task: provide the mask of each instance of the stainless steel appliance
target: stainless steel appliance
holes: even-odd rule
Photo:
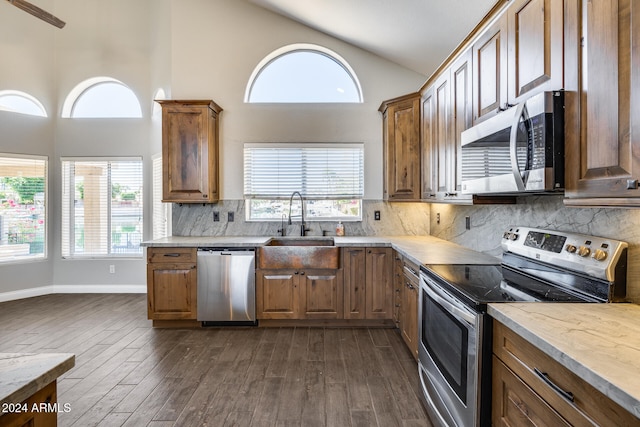
[[[541,93],[486,120],[461,133],[461,191],[468,194],[501,193],[517,193],[559,191],[564,190],[564,91]]]
[[[576,302],[607,302],[624,300],[626,290],[627,243],[599,237],[524,227],[510,227],[502,236],[503,257],[499,265],[421,265],[421,287],[419,305],[419,371],[426,407],[434,424],[449,427],[455,426],[466,427],[490,425],[491,400],[491,318],[486,313],[487,304],[513,301]]]
[[[202,321],[204,325],[232,324],[237,325],[256,325],[255,302],[255,249],[246,249],[234,248],[230,249],[214,248],[199,248],[197,252],[197,320]]]

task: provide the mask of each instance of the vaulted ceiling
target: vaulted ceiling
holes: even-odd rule
[[[250,2],[371,52],[426,76],[431,74],[487,13],[497,0],[247,0]]]

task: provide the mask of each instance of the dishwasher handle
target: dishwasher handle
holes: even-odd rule
[[[223,247],[200,247],[196,249],[199,252],[222,252],[225,254],[235,253],[242,252],[249,252],[254,253],[256,248],[249,248],[241,247],[243,248]]]

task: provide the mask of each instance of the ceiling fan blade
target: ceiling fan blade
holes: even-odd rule
[[[8,2],[34,16],[42,20],[59,28],[63,28],[66,23],[53,15],[34,5],[25,0],[7,0]]]

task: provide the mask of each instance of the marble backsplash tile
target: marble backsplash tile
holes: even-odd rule
[[[514,205],[494,205],[460,206],[437,204],[431,204],[431,235],[460,244],[475,250],[497,256],[502,253],[500,243],[502,233],[509,225],[518,225],[573,232],[625,241],[629,243],[628,256],[627,295],[634,302],[640,303],[640,209],[588,208],[569,208],[564,206],[562,196],[528,196],[518,198],[518,203]],[[468,215],[471,225],[468,231],[465,227],[465,219]],[[440,224],[437,223],[437,213],[440,213]]]
[[[519,198],[516,205],[487,205],[467,206],[419,203],[390,203],[374,200],[363,201],[363,220],[359,222],[344,222],[346,235],[360,236],[369,235],[432,235],[496,257],[501,254],[500,241],[502,233],[509,225],[519,225],[608,237],[629,242],[627,294],[632,302],[640,303],[640,209],[569,208],[564,206],[561,196],[528,196]],[[216,204],[200,205],[173,205],[173,236],[219,236],[226,235],[249,236],[276,236],[282,225],[281,221],[267,222],[245,222],[244,200],[224,200]],[[328,222],[309,222],[310,235],[335,235],[336,221]],[[294,225],[288,226],[285,221],[286,235],[298,235],[300,226],[294,219]],[[227,212],[234,212],[235,222],[227,222]],[[213,222],[213,211],[220,212],[220,222]],[[376,221],[373,215],[376,210],[381,211],[381,221]],[[466,216],[470,218],[471,229],[465,229]]]
[[[278,230],[282,228],[282,221],[260,222],[250,222],[245,220],[245,200],[224,200],[214,204],[186,204],[180,205],[174,204],[172,210],[172,222],[173,236],[221,236],[225,235],[246,236],[274,236],[279,235]],[[430,215],[429,205],[421,203],[390,203],[372,200],[363,200],[363,220],[356,222],[344,222],[345,234],[354,236],[395,235],[429,235]],[[335,235],[335,228],[338,221],[324,222],[308,221],[307,225],[310,230],[307,235]],[[300,231],[299,219],[295,218],[292,225],[284,224],[286,235],[298,235]],[[213,211],[219,212],[221,221],[213,222]],[[228,212],[234,212],[234,222],[228,222]],[[374,211],[380,211],[381,218],[378,222],[374,218]]]

